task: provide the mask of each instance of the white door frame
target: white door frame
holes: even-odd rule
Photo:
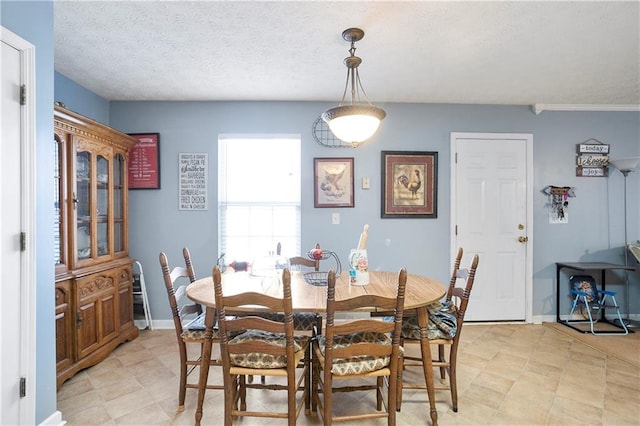
[[[36,270],[35,263],[35,122],[35,46],[1,26],[1,41],[21,52],[21,84],[26,85],[26,104],[21,107],[21,168],[21,214],[22,232],[26,233],[26,247],[23,253],[20,267],[21,279],[21,333],[20,352],[22,361],[20,366],[21,376],[26,378],[26,396],[20,401],[20,424],[35,424],[35,380],[35,354],[36,350],[35,327],[36,308],[35,297]],[[0,340],[3,332],[0,328]],[[0,114],[0,127],[2,118]]]
[[[525,280],[525,322],[529,323],[533,322],[533,261],[532,257],[533,249],[533,140],[533,134],[509,133],[478,133],[452,132],[450,138],[450,202],[450,246],[451,250],[450,259],[454,259],[457,251],[457,247],[455,247],[456,235],[455,231],[456,220],[455,215],[457,207],[457,195],[454,189],[457,187],[456,176],[456,163],[457,141],[459,139],[491,140],[502,139],[524,139],[526,142],[526,218],[525,229],[527,230],[528,242],[526,243]]]

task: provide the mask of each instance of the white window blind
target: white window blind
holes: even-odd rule
[[[247,261],[267,255],[275,250],[278,242],[282,243],[282,255],[291,256],[300,253],[300,136],[232,136],[220,135],[218,143],[218,199],[219,235],[218,248],[220,254],[224,253],[227,262],[237,261]]]

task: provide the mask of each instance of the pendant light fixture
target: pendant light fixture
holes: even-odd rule
[[[352,44],[349,50],[350,56],[343,60],[347,68],[347,78],[342,99],[339,106],[329,109],[322,114],[322,118],[329,126],[333,134],[342,141],[349,143],[354,147],[367,140],[375,134],[382,120],[386,115],[385,111],[371,104],[362,86],[359,75],[358,68],[362,61],[360,57],[355,56],[356,49],[354,43],[364,38],[364,31],[358,28],[350,28],[343,31],[342,36],[344,40]],[[350,87],[350,102],[344,102]],[[363,98],[365,102],[361,99],[361,93]]]

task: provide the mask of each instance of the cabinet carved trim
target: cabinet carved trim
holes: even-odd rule
[[[99,142],[109,144],[120,149],[129,150],[130,148],[129,144],[122,141],[114,140],[111,134],[114,130],[100,123],[99,123],[60,107],[55,107],[55,113],[59,115],[54,120],[54,126],[64,132],[74,134],[78,136],[88,137],[96,140]],[[85,129],[77,125],[74,125],[63,120],[69,119],[73,120],[73,116],[82,117],[82,120],[93,122],[97,126],[91,130]],[[134,145],[138,141],[134,139]]]
[[[114,287],[113,277],[99,276],[89,282],[83,284],[79,286],[79,296],[82,298],[89,296],[93,293],[99,292],[106,289]]]
[[[81,138],[76,138],[75,140],[76,146],[78,151],[91,151],[97,155],[109,158],[113,158],[113,149],[98,142]]]
[[[138,336],[138,331],[133,322],[132,260],[129,256],[128,239],[128,179],[127,166],[129,150],[137,143],[136,139],[95,121],[56,105],[54,109],[54,140],[56,144],[56,171],[55,175],[56,211],[55,255],[56,265],[55,302],[57,387],[83,369],[101,362],[119,345]]]

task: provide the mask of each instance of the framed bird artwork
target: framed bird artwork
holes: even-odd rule
[[[381,218],[437,218],[437,152],[401,151],[382,151],[382,183]]]
[[[314,158],[314,207],[354,207],[354,158]]]

